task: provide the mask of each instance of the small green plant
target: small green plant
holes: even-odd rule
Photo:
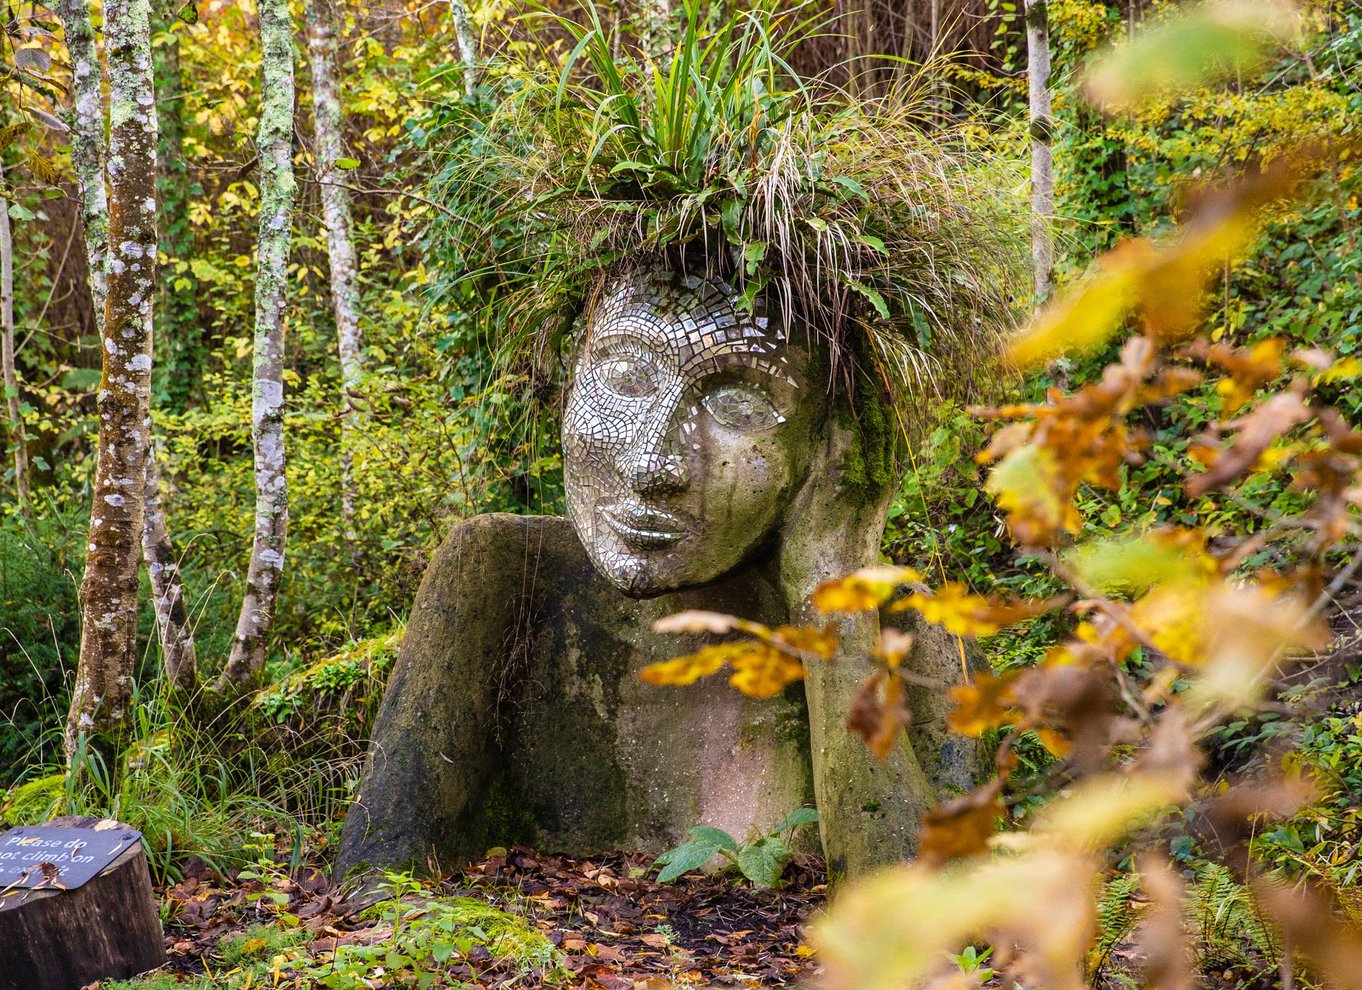
[[[289,885],[287,873],[276,857],[276,837],[272,834],[254,831],[250,835],[250,840],[244,844],[244,850],[251,860],[237,875],[240,880],[258,882],[262,890],[247,894],[247,900],[270,913],[277,914],[286,908],[290,899],[287,889]]]
[[[949,958],[957,967],[961,973],[973,976],[980,981],[987,981],[996,975],[997,971],[986,965],[993,952],[993,947],[989,946],[982,949],[972,945],[964,947],[963,951],[958,954],[948,954]]]
[[[758,886],[769,887],[778,883],[791,856],[789,840],[797,830],[818,822],[818,813],[814,808],[802,807],[792,811],[771,830],[741,844],[724,830],[709,826],[697,826],[687,830],[692,839],[682,845],[662,853],[653,864],[662,867],[657,879],[663,883],[669,883],[719,857],[728,860],[728,868],[736,867],[747,879]]]

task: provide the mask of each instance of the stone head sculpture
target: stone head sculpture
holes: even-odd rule
[[[821,415],[823,389],[809,380],[811,354],[761,311],[742,312],[736,292],[722,281],[656,267],[633,271],[607,285],[576,346],[563,424],[563,445],[568,514],[595,567],[623,592],[640,597],[704,583],[726,574],[772,537],[812,464],[811,436]]]

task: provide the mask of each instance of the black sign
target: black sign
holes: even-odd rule
[[[130,828],[122,827],[101,830],[63,826],[16,827],[0,834],[0,892],[17,888],[73,889],[89,881],[141,838],[140,833]]]

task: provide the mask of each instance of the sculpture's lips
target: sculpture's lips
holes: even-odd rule
[[[684,522],[676,516],[663,511],[625,503],[617,503],[600,507],[600,511],[606,522],[627,545],[639,549],[666,549],[680,542],[687,534],[687,528]]]

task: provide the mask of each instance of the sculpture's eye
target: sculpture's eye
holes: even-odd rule
[[[757,389],[742,384],[729,384],[718,387],[706,394],[701,401],[707,412],[718,422],[727,427],[749,431],[757,431],[769,429],[783,422],[784,418],[769,398]]]
[[[659,373],[652,363],[640,356],[618,356],[605,359],[598,367],[597,376],[604,386],[618,395],[629,398],[637,398],[649,395],[658,389]]]

